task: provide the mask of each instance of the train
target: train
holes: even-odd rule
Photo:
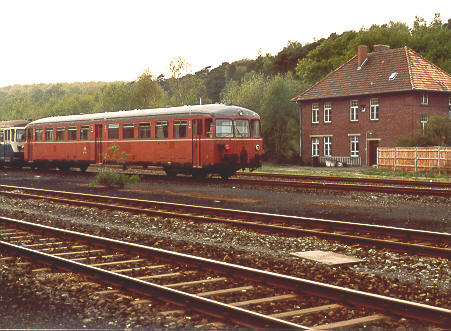
[[[225,180],[240,169],[254,170],[262,166],[262,137],[260,116],[254,111],[237,106],[222,104],[201,105],[150,109],[144,109],[88,114],[48,117],[29,122],[26,126],[26,137],[23,154],[24,162],[31,167],[42,169],[55,167],[65,171],[74,166],[84,171],[92,164],[118,163],[124,166],[139,165],[144,167],[151,166],[161,166],[167,175],[172,177],[178,174],[187,174],[196,177],[204,177],[210,174],[218,174]]]
[[[13,167],[19,167],[23,165],[24,159],[24,147],[26,140],[26,131],[25,127],[31,121],[25,120],[12,120],[8,121],[0,121],[0,165],[7,165]]]

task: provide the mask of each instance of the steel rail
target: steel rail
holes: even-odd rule
[[[233,179],[232,179],[228,181],[232,184],[240,184],[259,185],[263,186],[268,185],[286,187],[295,187],[313,189],[321,189],[347,191],[363,191],[368,192],[389,193],[419,195],[425,195],[451,197],[451,190],[447,188],[427,188],[421,187],[399,186],[383,186],[377,185],[355,184],[339,183],[317,182],[304,182],[280,180],[276,181],[268,180]]]
[[[423,255],[451,259],[451,249],[447,247],[437,247],[430,244],[408,243],[395,240],[374,238],[355,234],[357,232],[375,235],[387,235],[404,240],[428,241],[439,242],[446,246],[451,245],[451,233],[446,233],[393,227],[305,217],[246,211],[163,202],[79,193],[0,185],[0,193],[21,198],[42,198],[61,203],[73,204],[105,209],[118,210],[129,212],[150,214],[159,216],[183,218],[205,222],[216,222],[229,224],[237,226],[294,235],[309,235],[348,242],[357,242],[367,245],[389,248],[404,252],[417,253]],[[14,190],[10,192],[4,190]],[[32,194],[23,193],[24,191]],[[266,223],[257,222],[262,221]]]
[[[73,238],[90,243],[97,242],[104,246],[130,252],[134,252],[141,256],[153,257],[172,262],[176,261],[183,264],[202,266],[203,269],[221,273],[248,280],[257,281],[268,285],[290,290],[298,294],[309,294],[337,301],[346,305],[363,307],[380,312],[386,315],[410,318],[429,322],[447,327],[451,324],[451,313],[450,309],[423,304],[365,292],[290,276],[214,260],[142,245],[56,228],[9,218],[1,217],[1,221],[20,228],[32,228],[41,231]],[[112,276],[105,274],[114,285],[140,291],[144,286],[147,292],[147,282],[140,282],[132,284],[128,284],[127,276],[117,276],[114,272]],[[25,248],[22,253],[32,255],[38,259],[48,260],[55,257],[42,253],[37,253]],[[67,264],[74,261],[62,259],[62,263],[71,270],[81,271],[82,267],[80,263],[75,263],[73,268]],[[287,322],[272,318],[264,323],[273,323]],[[0,241],[1,245],[15,249],[11,244]],[[152,286],[153,291],[161,291],[163,286]],[[171,293],[176,297],[180,296],[179,290]],[[85,269],[91,273],[96,269]],[[206,309],[200,302],[201,310]],[[240,309],[237,314],[243,313]],[[183,300],[188,300],[183,295]]]
[[[246,327],[303,329],[306,330],[310,328],[301,325],[230,305],[224,303],[199,296],[135,278],[79,262],[24,247],[6,242],[0,240],[0,246],[7,250],[18,252],[31,258],[35,262],[41,262],[51,264],[62,270],[76,273],[80,273],[96,280],[100,280],[114,286],[148,298],[154,296],[176,305],[191,309],[228,322],[232,321]]]
[[[238,172],[234,175],[237,177],[262,177],[280,179],[307,180],[323,181],[338,182],[355,182],[362,183],[385,184],[395,185],[402,186],[413,186],[436,187],[441,187],[451,189],[451,182],[423,181],[379,178],[353,177],[331,176],[310,175],[298,174],[280,174],[256,172]]]

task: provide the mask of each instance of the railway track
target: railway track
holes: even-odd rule
[[[30,188],[0,185],[0,193],[7,196],[20,198],[43,199],[67,204],[138,213],[167,217],[182,218],[202,222],[217,222],[247,228],[245,229],[295,236],[315,236],[327,239],[378,247],[413,254],[451,259],[451,234],[447,233],[436,232],[348,222],[295,216],[273,214],[200,206],[106,196]]]
[[[333,176],[303,175],[277,174],[252,172],[238,172],[227,181],[228,184],[241,185],[288,187],[302,189],[315,189],[345,191],[356,191],[401,194],[440,196],[451,197],[451,182],[401,180],[397,179],[364,178]],[[157,167],[149,167],[151,173],[140,168],[134,169],[137,174],[141,175],[143,179],[151,179],[160,178],[163,176],[155,173],[161,173],[161,169]],[[212,181],[217,181],[220,179],[215,177],[208,180]],[[184,177],[179,177],[171,180],[184,180]],[[91,167],[95,169],[99,167]]]
[[[303,175],[277,174],[250,172],[238,172],[225,182],[218,177],[214,177],[207,179],[201,179],[202,182],[222,182],[232,185],[247,185],[267,187],[276,187],[298,189],[311,189],[364,192],[373,192],[393,194],[427,195],[449,197],[451,196],[451,183],[449,182],[402,180],[394,179],[364,178],[333,176]],[[140,175],[143,180],[149,180],[162,179],[174,181],[193,181],[190,177],[177,176],[176,178],[167,178],[166,174],[162,171],[160,167],[150,167],[146,170],[134,167],[131,173]],[[100,170],[100,166],[94,165],[90,167],[90,171],[85,173],[79,172],[71,172],[80,175],[91,176]],[[56,172],[47,170],[39,172],[53,174]],[[109,165],[109,167],[119,170],[121,167]]]
[[[183,308],[197,311],[223,321],[230,326],[309,329],[313,327],[321,329],[367,325],[388,325],[400,318],[408,319],[414,325],[448,327],[451,322],[451,310],[383,296],[279,274],[140,245],[1,217],[0,222],[0,244],[2,251],[14,256],[26,256],[36,263],[43,263],[59,270],[79,273],[98,282],[107,283],[117,289],[144,299],[156,296]],[[336,312],[327,324],[302,324],[306,321],[312,321],[311,315],[324,314],[331,311]],[[5,263],[9,258],[2,258],[0,262]]]

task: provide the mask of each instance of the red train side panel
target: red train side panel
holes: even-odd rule
[[[125,164],[162,165],[168,174],[187,173],[204,176],[209,173],[218,173],[226,178],[241,168],[254,169],[261,166],[262,142],[259,116],[255,112],[240,107],[224,105],[203,105],[115,112],[109,113],[52,117],[31,122],[27,128],[27,140],[25,148],[25,159],[36,167],[56,166],[64,170],[71,166],[78,166],[84,171],[90,163],[121,162]]]

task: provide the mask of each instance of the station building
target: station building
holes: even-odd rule
[[[408,47],[393,49],[385,45],[375,45],[372,53],[368,51],[368,46],[360,45],[357,50],[357,55],[315,84],[292,99],[300,105],[300,156],[303,164],[323,164],[327,162],[341,162],[348,165],[363,166],[377,164],[377,147],[394,146],[396,139],[402,136],[412,136],[426,124],[430,116],[437,115],[451,114],[451,76],[443,70],[423,58]]]

